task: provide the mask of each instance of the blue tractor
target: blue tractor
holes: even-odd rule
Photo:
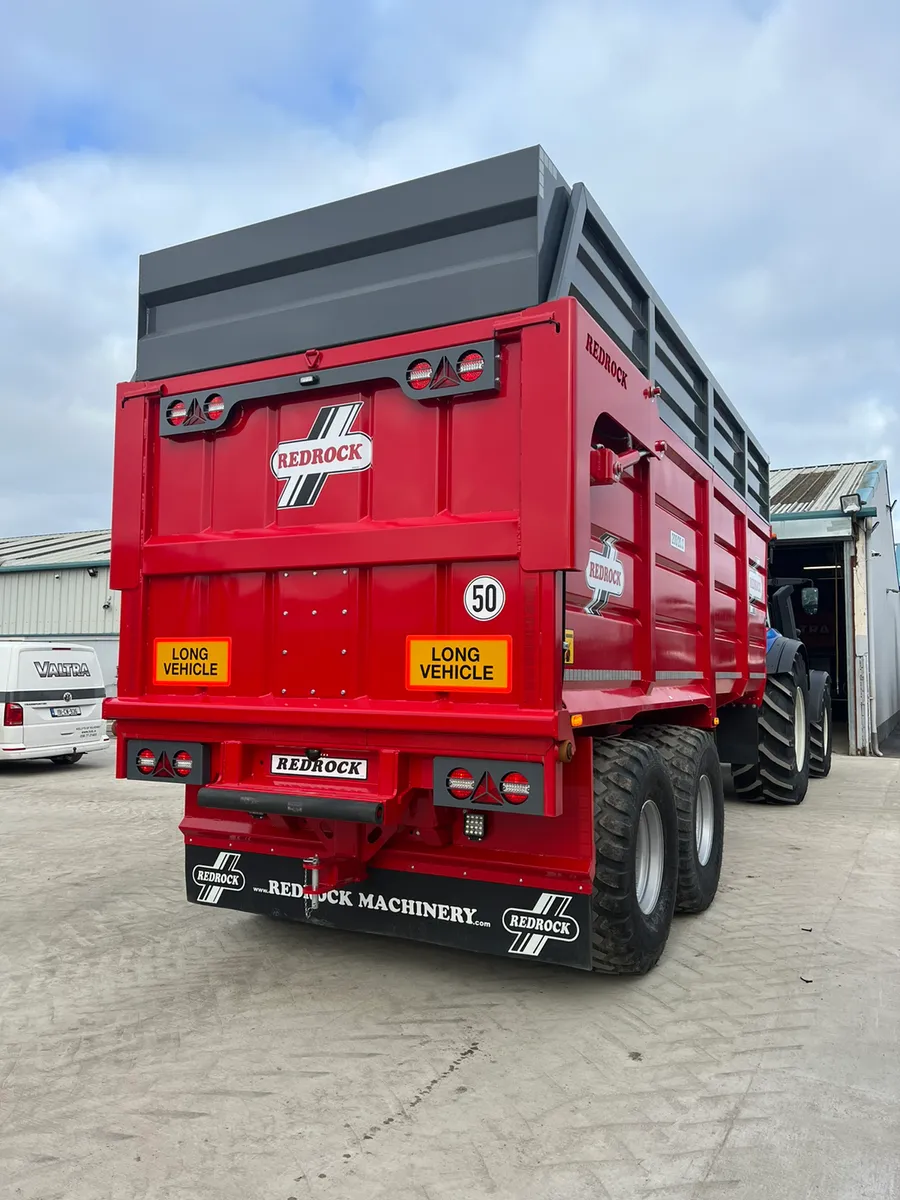
[[[748,717],[742,730],[727,730],[738,750],[731,760],[736,793],[744,799],[798,805],[805,797],[810,777],[825,777],[830,773],[832,756],[832,685],[828,673],[810,669],[807,651],[798,635],[792,596],[799,586],[802,610],[811,616],[818,611],[818,589],[806,578],[769,578],[766,670],[767,676],[762,707],[747,710]]]

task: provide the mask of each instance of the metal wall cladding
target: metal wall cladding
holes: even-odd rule
[[[119,594],[110,590],[108,567],[96,567],[96,577],[91,576],[86,568],[0,572],[0,636],[54,636],[87,637],[91,635],[119,635]]]

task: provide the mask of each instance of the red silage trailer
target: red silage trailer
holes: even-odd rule
[[[714,899],[722,857],[724,812],[716,726],[754,723],[766,681],[766,463],[744,426],[580,185],[571,191],[537,149],[149,256],[142,263],[138,378],[118,388],[112,574],[123,600],[118,695],[105,709],[117,722],[118,776],[183,783],[187,899],[198,903],[607,972],[645,972],[660,958],[675,908],[699,912]]]

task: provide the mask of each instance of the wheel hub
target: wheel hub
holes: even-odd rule
[[[795,689],[794,712],[794,740],[796,767],[798,771],[802,770],[806,760],[807,737],[806,720],[806,706],[805,695],[799,686]]]
[[[655,800],[647,799],[642,806],[638,824],[636,854],[635,889],[638,906],[645,915],[652,913],[658,902],[663,880],[665,857],[665,837],[661,815]]]
[[[700,778],[695,799],[695,840],[698,860],[701,866],[706,866],[710,859],[714,840],[715,826],[715,819],[712,783],[708,775],[704,774]]]

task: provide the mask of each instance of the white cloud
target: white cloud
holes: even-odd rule
[[[891,63],[900,58],[900,17],[886,0],[790,0],[759,7],[725,0],[636,0],[627,6],[604,0],[435,4],[388,0],[330,10],[303,4],[212,5],[212,0],[157,6],[156,17],[99,0],[74,8],[43,2],[21,10],[11,30],[11,66],[0,78],[0,119],[18,164],[0,172],[0,534],[107,523],[114,384],[132,373],[138,253],[540,140],[571,182],[583,178],[777,464],[896,454],[898,430],[900,241],[893,234],[900,203],[900,86]],[[65,151],[83,126],[104,149]]]

